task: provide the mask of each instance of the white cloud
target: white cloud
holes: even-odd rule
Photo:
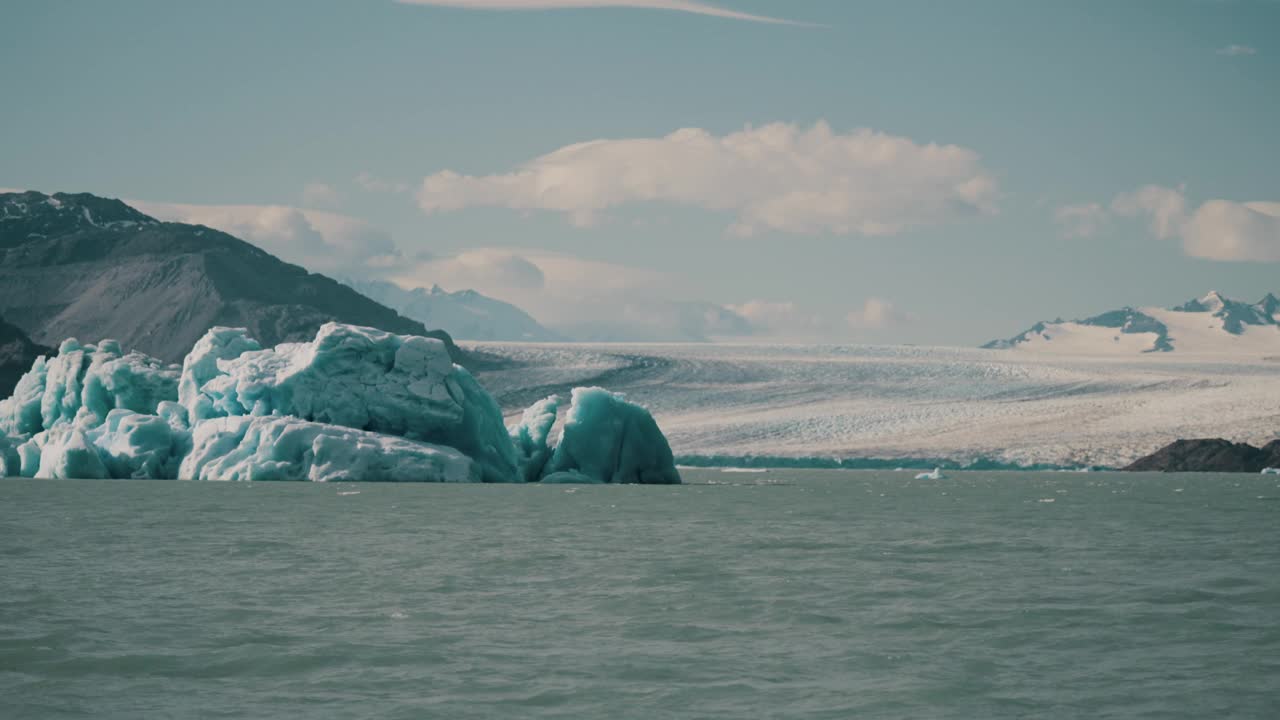
[[[311,206],[333,207],[341,203],[341,195],[333,186],[320,182],[309,182],[303,187],[302,198],[305,204]]]
[[[806,24],[782,19],[727,10],[708,3],[691,0],[395,0],[402,4],[440,6],[482,10],[534,10],[621,7],[676,11],[732,19],[765,23],[795,25]]]
[[[276,205],[209,205],[162,203],[128,200],[128,204],[147,214],[162,220],[204,225],[241,238],[287,261],[317,272],[342,275],[376,274],[397,262],[399,254],[389,234],[361,220],[340,214]]]
[[[1181,238],[1184,251],[1189,256],[1222,261],[1245,261],[1280,262],[1280,202],[1237,202],[1220,199],[1209,200],[1189,213],[1183,187],[1171,188],[1152,185],[1117,197],[1111,206],[1117,214],[1132,216],[1150,216],[1151,230],[1158,239]]]
[[[1106,222],[1108,215],[1107,211],[1098,203],[1087,203],[1087,204],[1059,206],[1054,213],[1054,219],[1062,227],[1061,234],[1067,238],[1085,238],[1094,236]]]
[[[469,177],[447,169],[425,178],[418,193],[419,206],[428,214],[484,206],[564,212],[575,224],[591,223],[603,211],[634,202],[662,202],[736,214],[731,230],[741,236],[761,232],[892,235],[915,226],[939,223],[983,213],[994,213],[998,194],[996,179],[983,167],[977,152],[954,145],[918,144],[910,139],[864,129],[839,134],[822,121],[807,130],[794,124],[776,123],[717,137],[702,129],[682,129],[661,138],[599,140],[567,146],[532,160],[507,174]]]
[[[1237,44],[1232,44],[1216,50],[1217,54],[1229,56],[1247,56],[1257,54],[1257,49],[1250,46]]]
[[[1189,255],[1215,260],[1236,261],[1247,260],[1267,262],[1280,262],[1280,202],[1253,202],[1239,203],[1223,200],[1210,200],[1199,207],[1182,228],[1184,248]]]

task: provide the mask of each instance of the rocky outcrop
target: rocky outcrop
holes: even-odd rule
[[[1245,443],[1235,443],[1222,439],[1185,439],[1176,441],[1155,452],[1136,461],[1123,469],[1128,471],[1189,472],[1233,472],[1256,473],[1267,467],[1280,467],[1280,439],[1272,441],[1261,448]]]

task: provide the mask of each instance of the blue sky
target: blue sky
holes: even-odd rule
[[[472,287],[515,301],[551,325],[646,313],[661,300],[698,300],[733,306],[773,335],[838,340],[970,344],[1012,334],[1038,319],[1089,314],[1122,305],[1173,304],[1212,288],[1251,300],[1280,286],[1280,146],[1280,3],[1267,1],[895,2],[724,0],[701,5],[811,24],[781,25],[663,9],[486,10],[375,0],[79,3],[9,0],[0,23],[0,63],[4,68],[0,187],[95,192],[136,201],[157,214],[222,225],[292,260],[325,272],[377,275],[408,284]]]

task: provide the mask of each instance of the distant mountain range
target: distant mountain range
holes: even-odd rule
[[[86,194],[0,193],[0,313],[36,343],[54,346],[69,336],[88,342],[111,337],[126,346],[171,362],[179,361],[208,328],[217,325],[245,327],[264,345],[312,339],[321,324],[333,321],[369,326],[396,333],[435,336],[445,341],[458,362],[467,357],[445,332],[428,328],[336,281],[285,262],[251,244],[209,227],[158,221],[119,201]]]
[[[473,290],[448,292],[436,285],[429,289],[419,288],[407,290],[389,282],[376,280],[362,280],[347,278],[344,282],[357,291],[429,327],[443,328],[458,340],[554,342],[566,340],[563,336],[545,328],[529,315],[514,305],[481,294]]]
[[[1130,354],[1164,352],[1218,353],[1223,352],[1280,353],[1280,300],[1272,293],[1255,303],[1240,302],[1213,291],[1173,308],[1121,308],[1080,320],[1040,322],[1023,332],[1008,339],[991,341],[981,347],[989,349],[1010,349],[1051,353],[1094,354]]]

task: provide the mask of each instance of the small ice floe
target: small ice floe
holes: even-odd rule
[[[1280,468],[1274,467],[1266,467],[1261,470],[1261,474],[1273,474],[1280,475]]]
[[[926,473],[920,473],[915,476],[915,479],[920,480],[936,480],[943,479],[946,477],[938,466],[933,471]]]
[[[336,493],[339,496],[343,496],[356,495],[360,494],[360,491],[356,490],[350,491],[340,491]]]
[[[768,473],[768,468],[756,468],[734,467],[728,467],[720,469],[722,473]]]
[[[1040,503],[1054,503],[1056,499],[1054,498],[1042,498],[1037,501]]]

